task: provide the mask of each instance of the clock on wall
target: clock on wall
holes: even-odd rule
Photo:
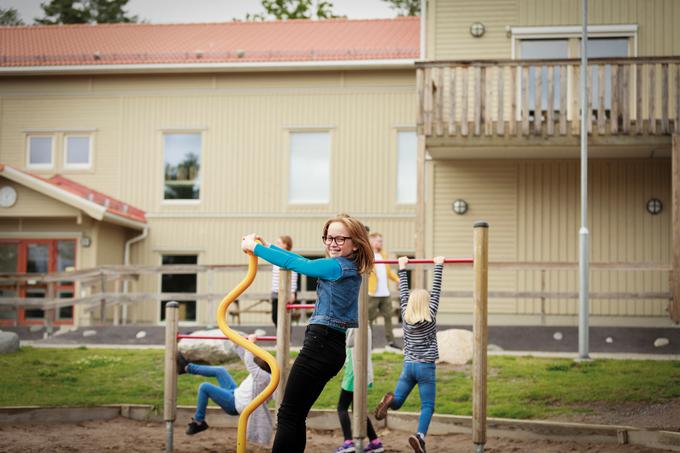
[[[8,208],[13,206],[16,202],[17,198],[17,193],[15,189],[11,186],[4,186],[0,188],[0,207],[4,208]]]

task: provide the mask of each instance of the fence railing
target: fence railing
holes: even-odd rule
[[[587,75],[587,107],[582,109],[580,103],[580,59],[541,60],[447,61],[424,62],[417,64],[418,113],[417,118],[418,132],[427,136],[475,137],[486,136],[579,136],[581,112],[585,111],[589,118],[588,127],[589,134],[603,136],[663,135],[680,132],[680,57],[606,58],[589,60]]]

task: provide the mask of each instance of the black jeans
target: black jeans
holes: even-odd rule
[[[278,412],[278,425],[272,451],[274,453],[299,453],[304,452],[306,443],[306,418],[312,406],[319,396],[328,381],[334,377],[342,368],[345,358],[345,334],[326,326],[314,324],[307,326],[303,347],[291,368],[281,405]]]
[[[351,421],[348,413],[348,409],[353,402],[353,392],[341,389],[341,391],[337,407],[337,411],[345,440],[351,440],[352,438]],[[367,417],[367,434],[370,441],[377,439],[377,435],[369,417]]]

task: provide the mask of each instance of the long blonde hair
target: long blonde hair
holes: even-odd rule
[[[323,236],[326,237],[330,224],[337,222],[342,223],[348,230],[353,242],[358,248],[354,254],[354,260],[357,266],[359,273],[370,273],[374,265],[374,255],[368,237],[366,228],[363,223],[347,214],[339,214],[335,217],[327,220],[323,229]]]
[[[409,324],[415,324],[423,321],[430,322],[432,321],[429,304],[430,295],[425,289],[414,289],[410,294],[403,319]]]

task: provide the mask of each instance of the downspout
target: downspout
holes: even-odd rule
[[[131,245],[137,242],[144,240],[148,235],[149,227],[145,226],[141,234],[125,242],[124,251],[124,265],[127,266],[130,264],[130,251]],[[124,301],[123,305],[122,316],[122,323],[123,325],[127,324],[128,314],[128,303]],[[127,294],[129,290],[129,283],[126,279],[123,284],[123,293]]]
[[[420,60],[425,60],[426,56],[426,16],[427,0],[420,0],[420,46]]]

